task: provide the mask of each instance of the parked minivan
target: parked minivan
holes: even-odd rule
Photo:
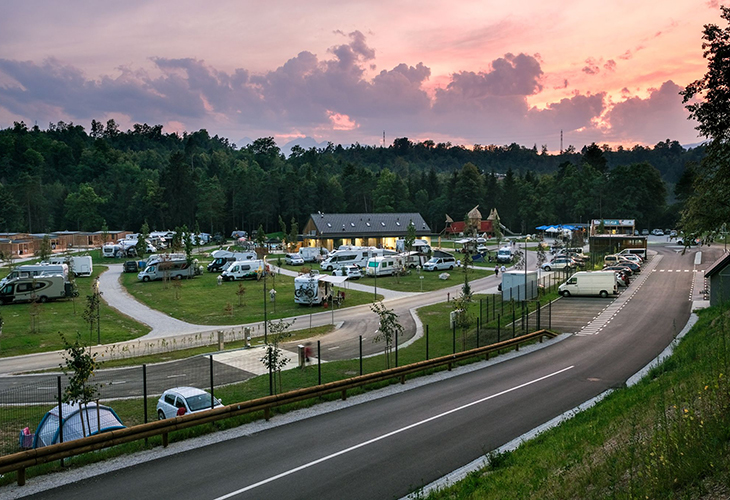
[[[616,265],[623,258],[618,255],[614,254],[615,255],[606,255],[604,258],[604,266]]]
[[[423,269],[426,271],[445,270],[449,270],[453,269],[456,265],[456,261],[454,257],[434,257],[424,264]]]

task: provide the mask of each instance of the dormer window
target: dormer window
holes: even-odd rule
[[[352,222],[350,223],[351,227],[353,227],[354,229],[355,225],[353,222]]]
[[[332,226],[330,222],[328,222],[327,225],[330,229]]]
[[[370,222],[368,222],[366,223],[367,227],[370,227],[371,226]]]
[[[384,228],[386,226],[385,222],[382,222],[381,220],[381,224]]]

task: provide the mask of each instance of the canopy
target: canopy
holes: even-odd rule
[[[346,276],[337,276],[323,275],[319,275],[317,279],[322,282],[328,282],[336,285],[340,285],[346,281],[348,277]]]

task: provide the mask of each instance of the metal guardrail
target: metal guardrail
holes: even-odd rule
[[[170,419],[160,420],[127,428],[109,431],[92,436],[0,457],[0,474],[17,471],[17,483],[21,486],[25,484],[25,468],[46,463],[117,445],[161,435],[163,446],[167,446],[169,433],[195,426],[263,410],[266,421],[270,418],[271,409],[288,404],[339,392],[344,401],[348,390],[399,377],[401,383],[405,383],[405,377],[415,372],[446,366],[450,371],[454,364],[483,355],[488,358],[490,353],[512,348],[519,349],[520,344],[547,337],[554,338],[559,334],[546,330],[538,331],[494,344],[377,372],[244,402],[229,405],[202,412],[192,413]]]

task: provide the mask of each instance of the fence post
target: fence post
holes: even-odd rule
[[[273,373],[272,366],[273,362],[272,357],[272,351],[269,347],[268,357],[269,373],[269,383],[270,395],[274,395],[273,377]]]
[[[514,308],[513,306],[512,315],[512,338],[515,338],[516,326],[516,320]]]
[[[549,303],[548,307],[549,311],[549,325],[548,329],[551,330],[551,313],[552,299]]]
[[[396,331],[395,336],[395,367],[398,367],[398,334]]]
[[[537,306],[537,330],[540,330],[541,328],[541,303],[538,299],[537,303],[536,308]]]
[[[452,326],[452,353],[455,354],[456,350],[456,322],[455,320]]]
[[[317,348],[318,368],[318,385],[322,385],[321,368],[321,341],[317,340]]]
[[[213,356],[211,353],[210,358],[210,385],[211,391],[210,389],[211,397],[211,409],[213,409],[215,405],[214,400],[215,402],[214,391],[214,367]]]
[[[497,328],[498,340],[498,344],[501,340],[501,315],[498,315],[497,322]]]
[[[426,328],[425,336],[426,346],[426,360],[429,360],[429,326],[427,323]]]
[[[480,323],[483,319],[483,300],[481,297],[479,300],[479,317]]]
[[[62,388],[61,377],[59,374],[57,377],[58,403],[59,407],[59,422],[63,422],[63,415],[62,400],[63,402],[62,393]],[[59,443],[64,443],[63,430],[63,425],[59,425]],[[65,459],[61,458],[60,463],[62,468],[64,465],[64,460]],[[18,482],[20,486],[20,479]]]
[[[361,376],[363,373],[363,361],[362,340],[362,335],[360,335],[359,338],[359,372]]]
[[[480,318],[477,318],[476,340],[476,347],[479,348],[480,346]]]
[[[143,390],[144,412],[144,423],[148,423],[147,392],[147,377],[146,364],[142,365],[143,386]]]

